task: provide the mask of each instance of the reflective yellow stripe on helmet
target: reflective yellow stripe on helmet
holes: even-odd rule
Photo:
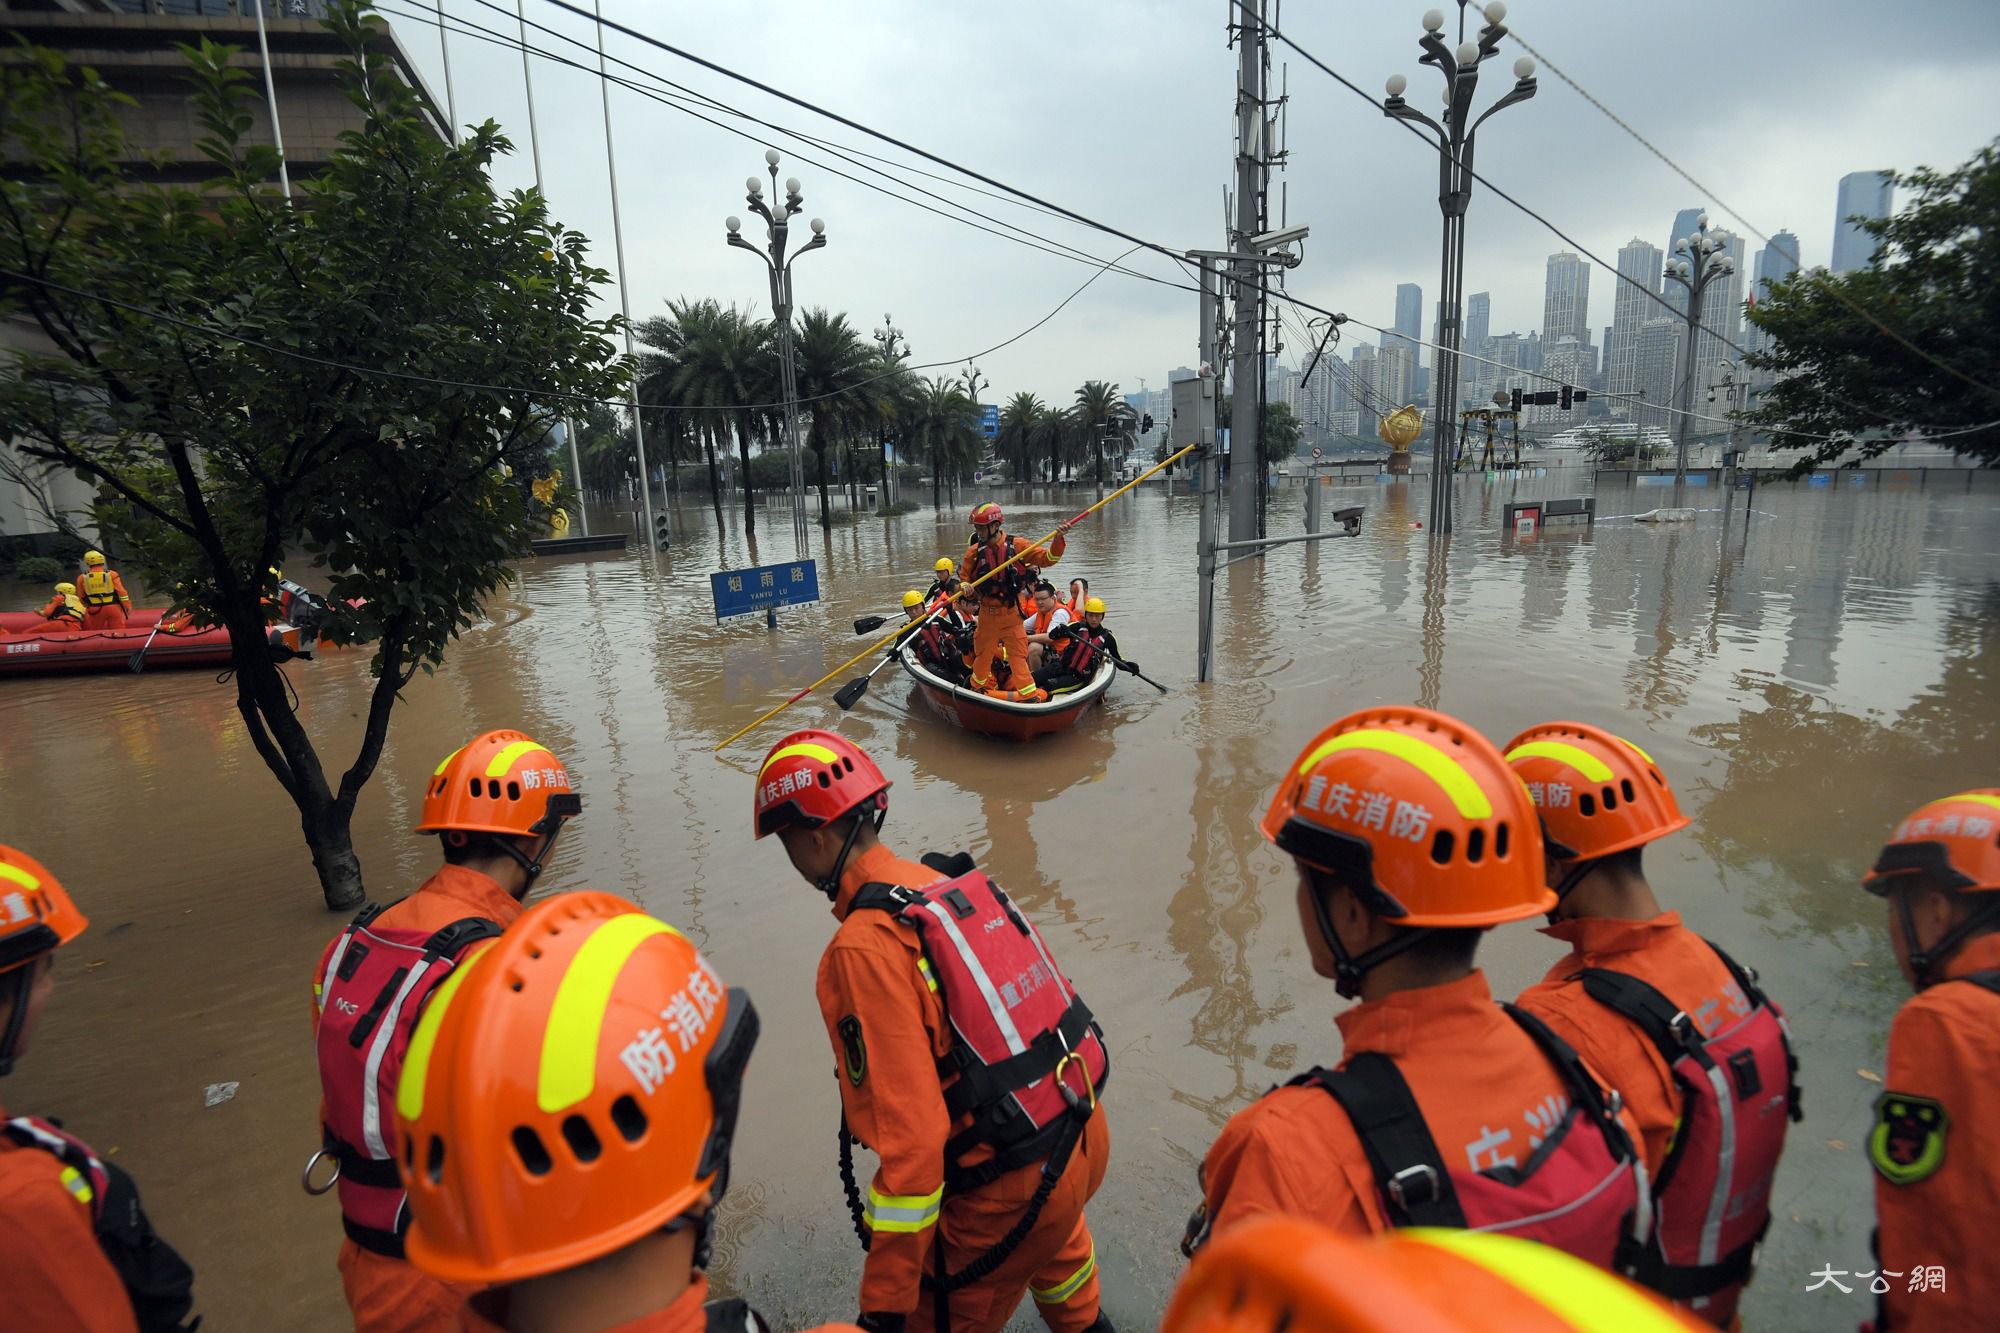
[[[1344,733],[1327,741],[1308,754],[1299,765],[1298,773],[1301,778],[1326,757],[1348,750],[1368,750],[1386,754],[1411,764],[1441,788],[1463,818],[1476,821],[1493,815],[1491,802],[1468,772],[1439,748],[1402,733],[1373,728]]]
[[[582,1100],[593,1091],[601,1030],[611,992],[628,958],[648,939],[662,934],[681,935],[672,926],[641,913],[630,913],[601,924],[580,947],[559,984],[546,1025],[540,1059],[537,1096],[539,1110],[552,1115]]]
[[[446,756],[434,770],[433,777],[441,776],[450,764],[462,752],[464,747],[459,747]]]
[[[1622,737],[1618,737],[1622,744],[1636,753],[1650,765],[1657,766],[1651,755],[1644,749],[1635,743]]]
[[[2000,810],[2000,797],[1992,796],[1977,792],[1966,792],[1946,798],[1946,802],[1968,802],[1985,805]],[[1945,802],[1936,802],[1940,804]]]
[[[511,743],[498,752],[486,767],[485,776],[491,778],[504,776],[518,759],[531,752],[546,752],[546,747],[530,739]]]
[[[408,1046],[395,1097],[397,1114],[405,1121],[416,1121],[423,1112],[428,1070],[442,1020],[458,989],[485,952],[484,946],[461,962],[431,996]]]
[[[60,1172],[60,1179],[65,1188],[84,1206],[88,1206],[94,1201],[94,1192],[90,1184],[78,1170],[65,1165]]]
[[[1609,1273],[1534,1242],[1516,1237],[1434,1228],[1401,1229],[1398,1235],[1450,1252],[1490,1272],[1528,1294],[1578,1329],[1618,1329],[1622,1333],[1680,1333],[1686,1326],[1644,1292]]]
[[[1614,776],[1610,768],[1595,756],[1580,748],[1566,743],[1554,741],[1534,741],[1522,745],[1507,753],[1506,758],[1510,764],[1518,759],[1539,757],[1549,759],[1577,770],[1590,782],[1602,784],[1611,782]]]
[[[0,881],[14,885],[26,892],[37,892],[42,884],[39,878],[13,865],[0,860]]]
[[[879,1233],[917,1233],[937,1223],[941,1207],[942,1187],[926,1196],[902,1196],[883,1194],[877,1191],[871,1182],[864,1210],[864,1221],[872,1231]]]
[[[1084,1263],[1073,1273],[1052,1287],[1040,1288],[1030,1285],[1029,1290],[1034,1300],[1040,1304],[1059,1304],[1069,1299],[1095,1274],[1097,1266],[1093,1242],[1091,1250]]]
[[[830,766],[837,761],[838,756],[830,748],[811,742],[804,742],[780,748],[771,754],[760,771],[760,775],[772,765],[783,759],[793,757],[809,757]]]

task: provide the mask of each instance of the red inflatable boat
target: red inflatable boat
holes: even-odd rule
[[[41,632],[37,627],[44,623],[37,613],[0,613],[0,675],[15,675],[118,670],[126,669],[133,653],[143,645],[162,616],[168,616],[145,655],[147,669],[228,665],[231,657],[230,639],[226,628],[195,629],[185,616],[156,610],[132,611],[125,629],[112,631]]]

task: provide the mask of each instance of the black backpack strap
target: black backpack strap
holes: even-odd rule
[[[1576,975],[1591,998],[1613,1010],[1640,1029],[1670,1065],[1685,1052],[1706,1061],[1701,1034],[1688,1015],[1657,989],[1640,978],[1606,968],[1586,968]]]
[[[1614,1158],[1628,1163],[1637,1157],[1637,1149],[1616,1115],[1616,1108],[1621,1104],[1615,1091],[1609,1094],[1585,1065],[1575,1050],[1536,1016],[1511,1004],[1502,1004],[1502,1009],[1529,1035],[1556,1068],[1577,1103],[1586,1109],[1597,1123]]]
[[[1466,1228],[1467,1222],[1438,1149],[1409,1087],[1392,1059],[1377,1052],[1364,1052],[1351,1058],[1339,1071],[1313,1070],[1299,1082],[1322,1088],[1342,1106],[1354,1126],[1387,1203],[1392,1225]]]
[[[1963,975],[1949,980],[1966,982],[1979,986],[1995,994],[2000,996],[2000,970],[1984,970]]]
[[[974,859],[968,852],[947,853],[927,852],[920,857],[920,863],[948,878],[958,878],[973,871],[976,867]]]
[[[704,1304],[705,1333],[770,1333],[769,1326],[760,1314],[740,1297],[710,1300]]]
[[[1080,996],[1074,996],[1055,1028],[1041,1034],[1023,1051],[991,1065],[956,1063],[960,1078],[945,1090],[946,1110],[953,1124],[964,1114],[991,1103],[1052,1073],[1065,1055],[1076,1049],[1093,1027],[1093,1015]],[[960,1048],[955,1042],[954,1055]]]
[[[384,904],[373,902],[367,902],[363,906],[350,921],[350,928],[362,928],[368,925],[386,909]]]
[[[425,951],[443,957],[455,957],[468,946],[481,940],[499,936],[504,930],[498,923],[484,917],[467,917],[452,922],[434,932],[425,942]]]
[[[1770,1007],[1768,999],[1759,987],[1755,971],[1740,964],[1718,945],[1704,937],[1704,940],[1728,969],[1753,1008],[1759,1006]],[[1795,1124],[1803,1120],[1802,1092],[1798,1082],[1799,1060],[1781,1023],[1781,1039],[1786,1055],[1788,1070],[1788,1115]]]
[[[850,901],[849,911],[864,910],[880,910],[899,918],[904,910],[916,900],[916,895],[906,887],[879,882],[870,882],[863,885]]]

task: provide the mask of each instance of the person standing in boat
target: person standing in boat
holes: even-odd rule
[[[1022,592],[1036,580],[1036,572],[1057,563],[1066,550],[1066,523],[1047,549],[1004,533],[1002,511],[996,503],[987,502],[975,507],[971,516],[975,537],[959,569],[966,585],[985,578],[976,591],[979,609],[974,648],[966,660],[973,688],[999,698],[1027,701],[1046,700],[1046,692],[1036,685],[1028,666],[1029,652],[1019,601]],[[1006,650],[1007,683],[1004,689],[997,686],[992,662],[1001,648]]]
[[[38,610],[43,622],[36,626],[34,632],[73,632],[82,629],[86,611],[73,583],[61,582],[54,585],[54,593],[49,602]]]
[[[109,568],[104,554],[94,549],[84,552],[83,561],[86,568],[80,580],[79,595],[85,607],[84,627],[93,630],[123,630],[133,606],[119,573]]]

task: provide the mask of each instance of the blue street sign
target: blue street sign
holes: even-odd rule
[[[816,565],[815,560],[807,559],[778,564],[710,574],[716,621],[735,616],[769,611],[777,607],[819,601]]]
[[[999,411],[998,405],[982,405],[980,410],[979,429],[981,435],[988,439],[997,439]]]

